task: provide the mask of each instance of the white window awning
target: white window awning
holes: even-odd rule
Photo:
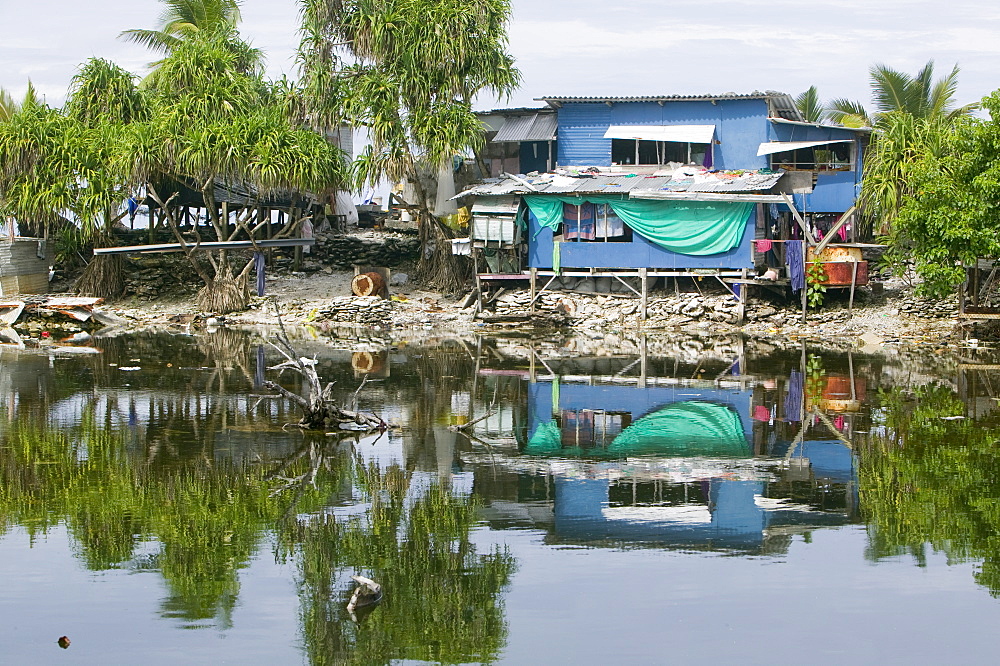
[[[852,143],[854,139],[842,139],[838,140],[805,141],[789,142],[769,142],[761,143],[758,149],[757,155],[761,156],[817,146],[839,143]]]
[[[605,133],[604,138],[665,141],[691,143],[711,143],[714,135],[715,125],[611,125]]]

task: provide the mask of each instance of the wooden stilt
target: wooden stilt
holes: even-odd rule
[[[748,269],[744,267],[741,272],[741,282],[739,285],[739,304],[737,308],[737,324],[743,325],[745,319],[745,313],[747,296],[747,292],[750,285],[747,283]]]
[[[856,283],[858,266],[858,262],[852,262],[852,278],[850,288],[848,315],[849,320],[852,316],[852,312],[856,288]]]
[[[807,302],[808,282],[806,279],[806,284],[804,284],[801,293],[802,323],[807,323]],[[802,252],[803,269],[805,272],[805,266],[807,246],[807,241],[801,241],[802,245],[801,253]]]
[[[643,321],[647,320],[648,289],[648,282],[647,277],[648,269],[642,266],[639,270],[639,277],[641,284],[641,292],[640,315]]]
[[[530,311],[533,315],[535,311],[535,303],[537,291],[536,292],[537,271],[537,267],[531,267],[529,271],[530,279],[529,281],[530,285]]]

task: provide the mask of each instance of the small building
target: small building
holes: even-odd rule
[[[19,294],[42,294],[48,291],[50,269],[54,262],[53,250],[43,238],[8,237],[0,239],[0,296],[7,296]]]
[[[491,225],[473,224],[471,236],[481,281],[547,277],[546,286],[558,286],[568,278],[599,277],[637,278],[643,290],[658,278],[707,274],[740,281],[771,268],[804,264],[786,257],[787,241],[806,241],[811,246],[830,233],[839,241],[849,240],[847,221],[860,188],[862,156],[870,130],[806,123],[789,95],[775,92],[743,94],[642,97],[542,97],[547,109],[504,110],[480,114],[497,125],[486,154],[496,153],[500,144],[518,144],[517,155],[492,162],[491,171],[504,171],[462,195],[475,195],[474,217],[492,217]],[[556,161],[545,173],[528,148],[542,139],[533,129],[554,124],[555,134],[544,134]],[[511,272],[512,258],[518,258],[521,270]]]
[[[488,171],[487,176],[496,177],[504,173],[525,173],[550,171],[555,167],[557,150],[557,118],[555,108],[524,108],[502,109],[477,113],[487,130],[487,145],[481,156]]]

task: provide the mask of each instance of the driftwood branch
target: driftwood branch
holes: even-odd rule
[[[463,432],[469,429],[474,425],[496,414],[496,410],[492,406],[484,415],[466,423],[458,425],[453,425],[449,426],[449,429],[456,432]]]
[[[275,305],[280,330],[269,343],[274,348],[285,358],[284,362],[270,368],[282,371],[291,370],[299,374],[307,384],[306,395],[299,395],[271,381],[264,382],[265,387],[278,392],[283,396],[293,401],[301,408],[303,415],[298,424],[300,428],[312,430],[360,430],[385,432],[389,426],[380,417],[356,411],[356,405],[358,394],[365,384],[364,380],[355,392],[353,397],[355,410],[342,409],[332,397],[333,382],[323,384],[318,375],[316,361],[301,356],[294,348],[289,340],[276,303]]]

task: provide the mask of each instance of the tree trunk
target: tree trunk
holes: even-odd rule
[[[123,255],[95,255],[87,265],[75,285],[75,292],[81,295],[105,298],[115,298],[124,294],[125,288],[125,260]]]
[[[471,276],[470,264],[466,258],[452,254],[451,232],[440,223],[437,218],[425,211],[420,211],[418,220],[421,251],[417,269],[417,279],[429,286],[448,293],[456,292],[463,289]]]
[[[217,273],[212,280],[199,290],[197,297],[197,301],[200,311],[221,314],[225,314],[246,309],[250,301],[250,293],[248,281],[244,278],[234,277],[229,271],[228,266],[220,265]]]

